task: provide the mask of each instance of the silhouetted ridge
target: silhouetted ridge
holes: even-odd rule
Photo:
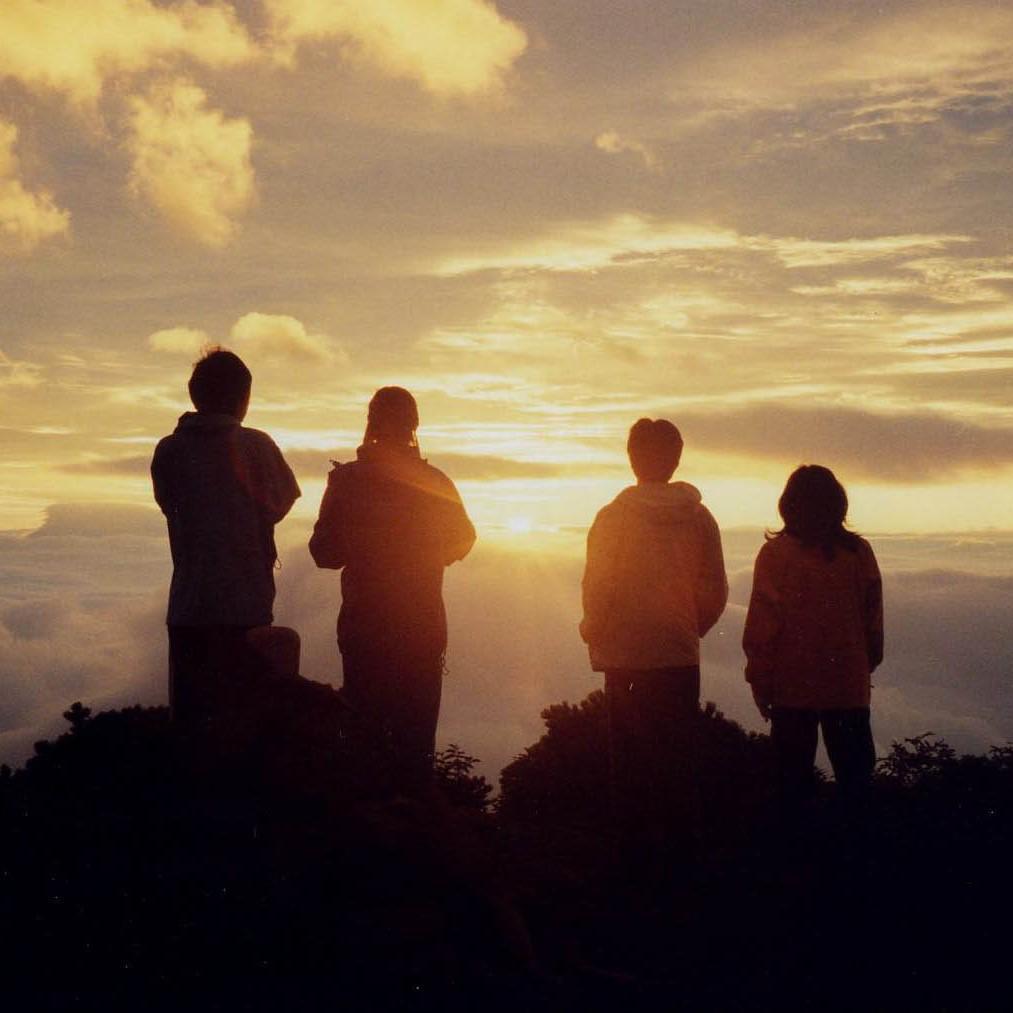
[[[545,709],[546,733],[505,769],[495,805],[473,757],[455,745],[437,757],[442,792],[424,800],[386,797],[339,733],[326,759],[298,759],[285,748],[243,756],[216,773],[194,758],[161,707],[91,714],[78,704],[66,711],[70,732],[41,744],[23,769],[0,775],[0,923],[5,927],[6,995],[28,989],[34,997],[74,1008],[193,1009],[328,1008],[330,1004],[375,1009],[656,1009],[666,1004],[718,1009],[990,1008],[1005,985],[1006,935],[998,930],[1009,912],[1013,746],[963,758],[931,734],[896,743],[879,765],[870,811],[858,824],[835,808],[832,793],[824,789],[802,828],[777,829],[768,795],[770,752],[765,737],[747,733],[708,704],[701,716],[700,757],[703,847],[687,876],[624,852],[609,823],[603,696],[595,692],[584,701]],[[332,717],[305,717],[302,746],[330,735]],[[663,855],[666,841],[647,842]]]

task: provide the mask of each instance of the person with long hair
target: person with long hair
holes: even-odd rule
[[[876,760],[870,722],[871,674],[883,659],[883,605],[881,577],[870,543],[845,527],[849,501],[843,487],[829,468],[805,464],[792,473],[777,504],[784,527],[768,536],[757,557],[743,639],[747,677],[760,715],[770,722],[780,793],[785,806],[795,807],[811,795],[815,787],[814,763],[820,729],[839,790],[848,800],[862,797],[869,785]]]
[[[383,387],[370,400],[365,433],[355,461],[333,465],[309,547],[317,566],[342,570],[342,602],[338,618],[338,645],[342,660],[344,697],[359,716],[372,744],[389,763],[393,789],[409,794],[425,787],[431,777],[448,631],[441,587],[445,567],[467,555],[476,535],[452,480],[421,457],[417,437],[419,417],[415,398],[402,387]]]

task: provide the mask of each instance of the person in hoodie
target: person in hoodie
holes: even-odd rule
[[[263,664],[247,632],[271,624],[275,591],[273,571],[277,556],[273,527],[286,516],[301,490],[277,446],[267,434],[241,425],[250,402],[252,378],[247,366],[233,352],[218,348],[209,350],[194,366],[188,388],[195,411],[182,414],[173,433],[158,442],[151,465],[154,496],[166,518],[173,566],[167,611],[170,708],[174,721],[209,722],[233,705],[237,684]]]
[[[884,637],[882,585],[876,559],[869,542],[844,527],[849,503],[846,492],[831,470],[818,465],[803,465],[792,473],[777,504],[784,528],[768,536],[757,557],[743,638],[747,676],[760,716],[770,721],[781,801],[789,813],[796,810],[815,790],[814,764],[820,728],[839,790],[846,804],[861,800],[869,785],[876,759],[870,724],[871,674],[882,661]]]
[[[621,821],[644,821],[647,809],[667,808],[673,820],[691,823],[695,786],[692,782],[693,741],[700,696],[700,640],[721,616],[729,594],[719,531],[698,490],[688,483],[670,481],[680,461],[684,440],[670,421],[641,418],[630,429],[627,447],[630,463],[637,480],[598,513],[588,534],[580,634],[588,646],[592,669],[604,673],[615,808]]]
[[[421,457],[417,439],[418,411],[414,397],[402,387],[383,387],[370,400],[365,434],[355,461],[333,465],[308,549],[318,567],[342,570],[337,636],[343,671],[343,695],[362,720],[370,741],[388,757],[394,789],[408,794],[425,787],[431,778],[447,639],[447,625],[442,593],[444,568],[467,555],[475,540],[475,531],[452,480]]]

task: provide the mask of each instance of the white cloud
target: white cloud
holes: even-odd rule
[[[29,253],[45,240],[68,232],[70,216],[68,212],[57,207],[51,195],[46,191],[29,192],[18,177],[19,165],[13,149],[17,138],[17,127],[0,120],[0,254],[19,254]]]
[[[299,359],[309,361],[324,362],[333,358],[336,352],[324,336],[308,334],[304,325],[299,320],[287,315],[250,312],[241,317],[232,328],[231,335],[239,351],[266,358]]]
[[[351,53],[357,54],[387,74],[416,79],[432,92],[445,95],[478,93],[494,86],[527,46],[526,35],[518,25],[502,17],[489,0],[333,0],[327,4],[314,0],[264,0],[282,58],[291,60],[294,49],[302,42],[331,38],[343,39]]]
[[[183,57],[211,67],[232,66],[251,59],[257,53],[231,6],[217,0],[206,2],[187,0],[167,5],[144,0],[5,0],[0,7],[0,76],[11,76],[28,87],[54,89],[83,104],[97,101],[105,81],[115,76],[139,72]]]
[[[229,243],[236,231],[235,217],[247,210],[255,196],[254,173],[250,159],[252,128],[245,118],[229,119],[220,111],[206,108],[206,92],[188,80],[181,78],[156,83],[147,96],[131,98],[129,149],[133,162],[130,184],[133,191],[147,200],[167,222],[181,233],[208,246],[221,247]]]
[[[175,354],[181,354],[189,356],[197,356],[203,347],[211,343],[211,339],[203,330],[180,326],[161,330],[151,334],[147,340],[150,347],[155,350]]]

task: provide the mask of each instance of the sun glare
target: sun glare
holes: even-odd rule
[[[507,521],[507,527],[509,531],[515,534],[530,534],[533,529],[533,523],[531,517],[518,515],[510,517]]]

